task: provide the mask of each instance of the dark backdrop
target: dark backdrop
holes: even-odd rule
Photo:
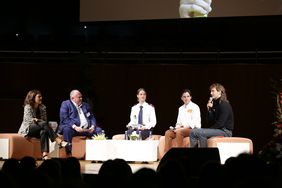
[[[281,29],[282,16],[233,17],[185,19],[147,20],[132,21],[79,23],[79,0],[47,1],[26,1],[12,0],[3,2],[0,7],[0,68],[1,72],[0,77],[0,117],[1,121],[0,132],[17,132],[22,120],[23,111],[22,104],[25,96],[28,91],[35,88],[42,91],[44,103],[47,107],[49,120],[59,121],[59,109],[62,101],[69,98],[69,92],[73,89],[78,89],[82,91],[85,100],[91,102],[99,125],[104,128],[108,137],[118,133],[123,133],[125,126],[129,121],[130,107],[136,103],[136,90],[140,87],[144,87],[148,93],[148,102],[152,103],[156,109],[158,123],[154,131],[155,134],[163,134],[168,127],[175,124],[178,108],[182,103],[179,96],[182,89],[187,88],[191,89],[193,94],[192,100],[200,106],[202,114],[202,123],[205,128],[206,103],[209,97],[209,85],[215,82],[220,82],[226,87],[228,96],[235,112],[235,125],[234,136],[247,137],[253,139],[255,152],[259,151],[272,137],[274,116],[274,101],[271,95],[271,85],[270,78],[281,79],[282,42]]]
[[[143,87],[148,91],[147,100],[155,106],[157,118],[157,123],[154,133],[163,135],[165,130],[176,122],[177,110],[182,103],[180,96],[182,89],[187,88],[191,89],[194,102],[200,106],[202,115],[202,126],[205,127],[206,103],[209,97],[209,85],[214,82],[222,83],[226,87],[228,96],[233,108],[235,116],[235,125],[234,136],[250,137],[254,143],[254,148],[256,152],[272,137],[273,129],[272,123],[273,117],[274,101],[270,93],[270,79],[279,77],[282,65],[276,64],[249,64],[240,59],[240,63],[184,64],[162,64],[160,59],[160,63],[143,63],[133,62],[124,64],[108,63],[68,63],[64,62],[54,63],[38,63],[34,62],[28,63],[2,63],[0,77],[1,91],[0,100],[1,132],[17,132],[21,122],[23,113],[22,103],[28,90],[36,88],[42,91],[44,103],[47,107],[49,120],[59,121],[59,110],[62,100],[69,99],[69,92],[76,88],[81,90],[85,99],[91,103],[99,125],[104,129],[108,137],[123,132],[129,120],[130,107],[136,103],[136,91],[139,87]]]

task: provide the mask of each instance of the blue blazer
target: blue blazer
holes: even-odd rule
[[[67,100],[62,102],[60,110],[60,124],[58,132],[61,133],[65,127],[72,127],[73,125],[80,126],[80,121],[78,111],[76,107],[71,100]],[[89,104],[84,102],[83,101],[81,108],[88,122],[88,128],[92,125],[94,125],[96,128],[96,120],[92,112]]]

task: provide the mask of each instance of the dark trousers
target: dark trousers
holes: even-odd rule
[[[63,135],[65,141],[69,143],[66,147],[65,146],[66,152],[67,154],[71,154],[72,152],[72,138],[75,136],[84,136],[91,137],[95,135],[95,134],[99,134],[103,131],[102,130],[100,127],[96,127],[94,132],[93,133],[85,132],[79,132],[75,131],[72,127],[66,127],[68,126],[64,127],[62,131]]]
[[[57,135],[53,130],[51,127],[49,127],[48,123],[44,121],[40,122],[39,123],[30,125],[28,134],[26,135],[29,137],[35,137],[40,139],[41,147],[41,152],[49,152],[49,138],[53,143],[57,137]]]

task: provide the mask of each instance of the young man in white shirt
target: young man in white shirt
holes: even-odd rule
[[[170,129],[165,132],[165,152],[167,152],[172,146],[172,139],[176,138],[176,147],[183,147],[183,140],[184,138],[189,136],[191,128],[192,129],[197,128],[201,128],[201,120],[200,109],[198,105],[191,101],[192,97],[191,92],[189,89],[184,89],[181,95],[181,100],[182,100],[184,104],[180,107],[179,108],[178,113],[177,122],[175,127],[170,127]]]
[[[129,135],[133,133],[133,131],[136,131],[136,133],[141,135],[142,139],[143,140],[144,140],[149,137],[152,132],[152,130],[155,126],[157,122],[156,119],[155,109],[152,105],[147,103],[146,100],[146,92],[144,88],[141,88],[137,90],[137,96],[138,104],[132,106],[130,116],[130,121],[127,126],[128,127],[127,134]]]

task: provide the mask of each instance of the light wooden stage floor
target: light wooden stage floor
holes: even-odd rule
[[[81,173],[84,174],[98,174],[100,168],[103,163],[101,162],[92,163],[91,161],[81,160],[80,161],[81,169]],[[140,162],[131,162],[127,163],[129,164],[131,168],[133,173],[140,169],[144,167],[149,168],[156,170],[158,166],[159,162],[158,161],[156,162],[151,162],[147,164],[144,164]],[[2,159],[0,162],[0,167],[1,169],[4,162]],[[39,165],[43,162],[41,161],[37,161],[38,165]]]
[[[91,161],[86,161],[82,160],[80,161],[81,167],[81,172],[84,174],[98,174],[98,172],[102,164],[102,162],[100,163],[91,163]],[[127,164],[129,164],[131,168],[133,173],[140,169],[141,168],[145,167],[147,168],[151,168],[155,170],[157,169],[159,162],[155,162],[146,164],[144,164],[140,162],[131,162]]]

